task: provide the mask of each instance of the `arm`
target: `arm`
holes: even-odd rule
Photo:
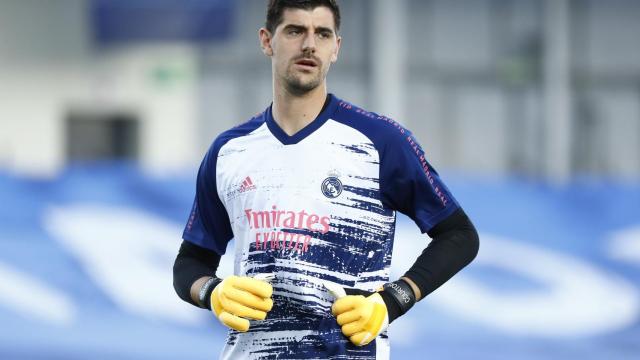
[[[405,274],[403,279],[410,284],[416,295],[417,300],[429,294],[446,282],[475,258],[479,249],[479,237],[473,224],[463,210],[460,208],[451,215],[432,228],[428,234],[433,240],[422,253],[411,268]]]
[[[221,257],[220,255],[208,249],[195,245],[188,241],[183,241],[173,267],[173,283],[175,291],[181,299],[195,306],[208,309],[210,305],[206,303],[202,304],[199,300],[199,293],[203,285],[211,278],[215,276]]]
[[[459,208],[455,212],[432,228],[428,233],[432,240],[412,266],[400,280],[408,284],[415,296],[415,302],[428,295],[451,278],[474,259],[479,249],[479,238],[475,228],[463,209]],[[397,298],[383,292],[382,296],[387,306],[390,323],[409,309],[414,303],[403,306]]]

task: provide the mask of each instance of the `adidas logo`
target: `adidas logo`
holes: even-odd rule
[[[251,179],[248,175],[244,180],[240,186],[238,190],[239,193],[243,193],[250,190],[255,190],[256,188]]]
[[[247,192],[256,189],[256,187],[251,178],[248,175],[242,182],[239,186],[237,183],[230,186],[225,195],[226,200],[231,200],[239,195]]]

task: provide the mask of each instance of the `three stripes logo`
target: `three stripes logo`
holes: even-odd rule
[[[244,178],[241,184],[236,183],[230,186],[227,190],[225,196],[226,200],[228,201],[232,200],[238,196],[249,191],[256,189],[256,185],[253,182],[251,178],[248,176]]]
[[[256,189],[256,187],[249,176],[247,176],[243,181],[238,190],[239,193],[243,193],[247,191],[254,190]]]

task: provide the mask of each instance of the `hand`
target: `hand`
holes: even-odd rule
[[[265,319],[268,311],[272,310],[273,302],[271,298],[273,290],[272,285],[265,281],[253,278],[241,276],[231,276],[226,278],[214,288],[210,300],[212,310],[220,321],[226,326],[241,332],[246,332],[249,328],[250,324],[248,319],[261,320]]]
[[[342,333],[349,338],[352,343],[357,346],[363,346],[371,342],[382,332],[388,327],[389,322],[387,308],[383,299],[378,292],[372,293],[365,297],[364,295],[346,295],[345,291],[334,291],[330,291],[338,298],[334,303],[332,307],[332,312],[342,329]],[[353,289],[345,289],[352,293],[367,293]]]

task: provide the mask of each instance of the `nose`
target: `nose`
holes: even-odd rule
[[[310,33],[305,36],[302,46],[302,48],[303,52],[307,52],[314,53],[316,49],[315,37],[313,33]]]

